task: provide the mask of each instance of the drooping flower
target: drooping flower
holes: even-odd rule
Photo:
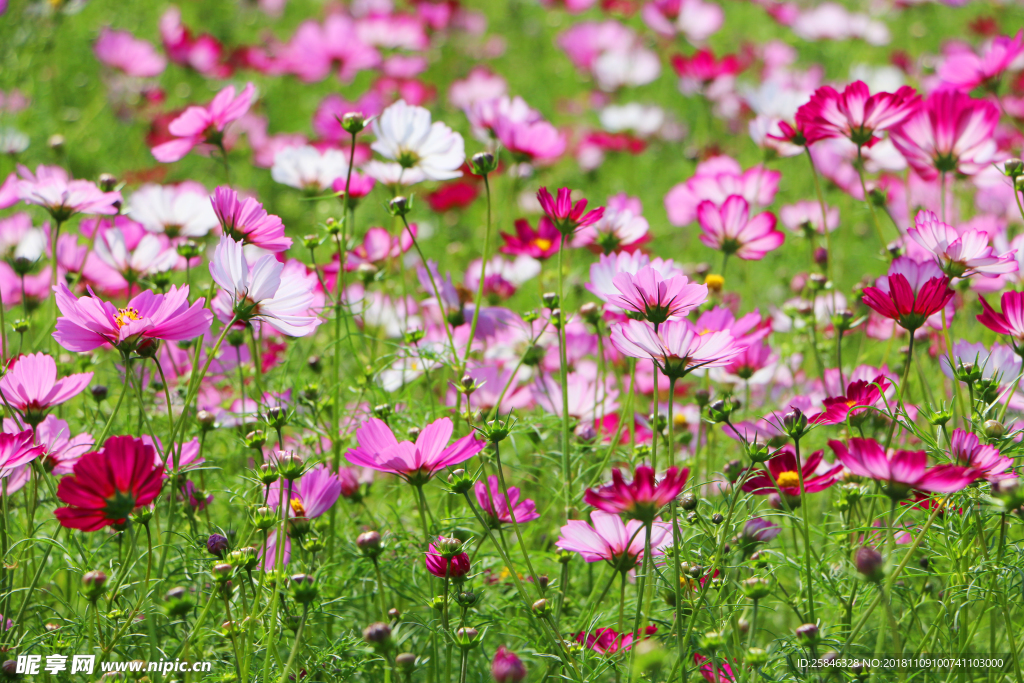
[[[371,146],[378,154],[401,165],[403,169],[417,169],[427,180],[449,180],[462,176],[460,168],[465,161],[464,141],[460,135],[441,122],[432,122],[431,114],[427,109],[410,105],[402,99],[387,108],[372,122],[373,131],[377,139]]]
[[[571,235],[582,227],[590,226],[601,218],[604,212],[604,208],[600,207],[585,213],[587,205],[587,199],[581,199],[574,203],[571,198],[571,191],[566,187],[560,188],[557,193],[557,199],[551,195],[547,187],[541,187],[537,194],[537,198],[546,216],[563,235]]]
[[[264,256],[250,266],[243,250],[243,244],[223,235],[208,266],[214,281],[222,288],[213,303],[214,309],[222,320],[227,321],[234,316],[239,322],[262,321],[283,334],[295,337],[306,336],[312,333],[320,323],[319,317],[308,313],[315,299],[312,285],[307,279],[288,269],[272,255]]]
[[[285,228],[282,221],[278,216],[269,214],[255,198],[249,197],[241,199],[237,192],[229,187],[221,186],[216,188],[211,200],[213,208],[224,234],[233,239],[273,252],[283,252],[292,246],[292,240],[285,235]]]
[[[645,266],[634,274],[623,272],[616,274],[613,279],[613,284],[619,293],[608,298],[609,303],[616,305],[627,311],[635,312],[652,324],[662,324],[671,318],[684,316],[707,300],[708,292],[707,285],[690,283],[687,277],[680,274],[666,277],[652,266]]]
[[[590,515],[593,526],[582,520],[570,520],[561,529],[560,536],[556,544],[560,549],[578,553],[588,562],[606,561],[614,568],[620,571],[628,571],[642,561],[644,552],[645,534],[639,532],[645,524],[634,518],[625,523],[618,515],[596,510]],[[651,547],[653,556],[663,555],[663,548],[671,543],[671,527],[666,523],[654,521],[651,530]]]
[[[661,481],[656,481],[654,469],[644,466],[639,466],[635,469],[633,481],[627,484],[618,468],[612,468],[612,482],[597,489],[588,489],[584,495],[584,502],[602,511],[617,514],[625,514],[628,518],[648,522],[652,521],[659,511],[679,495],[685,486],[689,471],[686,467],[681,470],[674,467],[668,469]]]
[[[899,257],[892,262],[888,275],[878,280],[876,286],[864,287],[863,300],[865,304],[883,316],[896,321],[902,327],[912,332],[922,326],[929,316],[942,310],[954,295],[949,286],[949,280],[934,262],[921,263],[906,257]]]
[[[101,450],[87,453],[75,464],[72,475],[63,477],[57,487],[57,497],[67,506],[55,509],[55,515],[62,526],[87,531],[95,531],[111,525],[121,525],[135,509],[152,503],[161,491],[164,475],[163,467],[154,467],[155,449],[140,440],[127,435],[107,438]]]
[[[108,343],[125,353],[132,352],[157,340],[185,341],[202,335],[209,329],[213,315],[204,308],[205,299],[201,297],[193,304],[189,304],[189,289],[187,285],[180,287],[172,286],[165,295],[146,290],[130,300],[124,308],[117,308],[112,304],[93,296],[76,298],[63,282],[56,291],[56,303],[62,315],[57,321],[53,337],[64,348],[73,352],[86,352]]]
[[[448,446],[453,430],[453,424],[450,418],[441,418],[423,428],[415,443],[408,441],[398,441],[389,427],[380,419],[372,418],[362,424],[356,432],[358,447],[349,450],[345,456],[351,463],[379,471],[395,474],[416,485],[421,485],[433,477],[439,470],[468,460],[481,451],[486,444],[471,433]]]
[[[34,175],[27,167],[18,166],[18,180],[15,187],[19,199],[27,203],[41,206],[49,212],[55,221],[63,222],[77,214],[92,214],[111,215],[119,212],[115,205],[122,200],[119,192],[104,192],[93,183],[85,180],[73,180],[63,168],[39,165]]]
[[[997,313],[983,297],[979,297],[983,308],[983,313],[977,316],[977,320],[986,327],[1000,334],[1008,335],[1011,339],[1011,343],[1018,355],[1024,356],[1024,293],[1013,291],[1006,291],[1001,296],[1001,303],[1002,313]]]
[[[514,224],[516,234],[512,235],[501,231],[501,236],[505,243],[500,249],[502,253],[514,255],[524,254],[536,259],[545,260],[556,254],[561,246],[562,235],[551,220],[546,216],[540,218],[535,231],[526,219],[517,219]]]
[[[914,171],[925,180],[934,180],[944,173],[955,172],[965,175],[974,175],[982,171],[995,159],[997,148],[994,135],[999,119],[999,111],[996,105],[986,100],[976,100],[961,91],[944,89],[934,92],[918,107],[916,111],[890,133],[892,141]]]
[[[93,377],[92,372],[72,374],[58,380],[56,363],[52,357],[43,353],[35,353],[15,359],[13,364],[0,380],[0,389],[7,404],[22,413],[26,422],[34,426],[42,422],[47,413],[52,407],[66,402],[83,391]]]
[[[744,346],[736,343],[729,332],[723,331],[702,334],[689,323],[682,320],[671,320],[661,324],[656,332],[651,324],[635,320],[629,320],[612,326],[611,341],[618,350],[628,356],[636,358],[650,358],[667,377],[678,379],[697,369],[724,366],[744,350]]]
[[[168,131],[174,139],[151,148],[152,154],[159,162],[166,163],[175,162],[183,158],[196,146],[203,145],[221,146],[223,142],[223,133],[228,124],[241,118],[250,108],[255,90],[253,83],[248,83],[241,93],[236,97],[235,86],[229,86],[220,91],[207,106],[190,106],[168,125]]]
[[[868,86],[862,81],[856,81],[848,85],[841,94],[830,86],[821,86],[796,113],[797,126],[803,130],[808,145],[826,138],[843,137],[849,139],[858,146],[870,145],[876,135],[898,124],[911,114],[920,98],[911,86],[903,86],[894,93],[881,92],[871,95]]]
[[[839,460],[855,475],[877,480],[885,493],[895,500],[904,500],[915,490],[933,493],[949,493],[960,491],[982,474],[972,468],[949,464],[927,467],[927,452],[899,450],[887,454],[875,440],[862,438],[851,438],[848,444],[830,439],[829,444]]]
[[[518,487],[508,487],[508,501],[500,488],[498,477],[490,475],[486,485],[480,481],[476,482],[474,488],[476,498],[483,512],[484,519],[495,528],[503,524],[509,524],[513,522],[513,514],[515,523],[520,524],[537,519],[541,516],[536,511],[534,501],[527,499],[520,501],[520,491]]]
[[[751,218],[749,214],[749,204],[742,196],[732,195],[719,207],[710,201],[704,201],[698,206],[697,216],[703,232],[699,239],[704,245],[721,251],[728,255],[734,254],[744,260],[760,260],[769,252],[781,246],[785,240],[785,234],[775,229],[776,217],[771,212],[763,212]]]
[[[831,465],[823,461],[823,451],[817,451],[804,458],[798,471],[795,452],[791,448],[787,447],[774,454],[766,463],[768,471],[759,471],[745,480],[742,486],[742,490],[757,495],[768,495],[780,492],[790,499],[798,499],[801,493],[800,478],[803,477],[803,491],[807,493],[819,492],[833,485],[844,468],[841,464]]]
[[[941,221],[933,211],[922,210],[916,215],[914,228],[909,229],[907,233],[913,240],[932,253],[945,274],[950,277],[969,277],[973,275],[982,275],[991,277],[1017,271],[1016,249],[999,256],[989,244],[988,233],[972,228],[961,233]]]

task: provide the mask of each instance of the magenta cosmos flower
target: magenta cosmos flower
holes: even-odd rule
[[[330,510],[342,493],[343,486],[341,477],[324,466],[319,466],[305,472],[300,478],[293,483],[290,492],[287,485],[279,481],[274,483],[269,490],[267,505],[270,509],[284,510],[287,517],[298,521],[316,519]],[[279,531],[274,530],[268,536],[263,564],[265,570],[273,569],[277,560]],[[289,564],[291,555],[291,538],[286,536],[281,554],[283,566]],[[278,459],[286,452],[278,452]]]
[[[18,358],[0,381],[0,391],[9,405],[21,412],[28,424],[35,426],[41,422],[50,408],[66,402],[83,391],[93,377],[93,372],[73,374],[58,380],[56,363],[52,357],[43,353],[37,353]]]
[[[906,257],[899,257],[892,262],[888,276],[878,279],[877,286],[865,287],[863,291],[863,300],[865,304],[883,316],[897,321],[900,326],[912,332],[922,326],[929,316],[942,310],[953,296],[948,279],[934,262],[921,263]]]
[[[817,451],[804,459],[798,472],[795,452],[788,447],[773,455],[766,463],[767,472],[762,470],[747,479],[742,486],[743,491],[757,495],[767,495],[781,492],[791,499],[800,498],[800,478],[803,478],[804,492],[809,493],[819,492],[833,485],[844,467],[840,464],[833,465],[823,462],[823,451]]]
[[[942,82],[963,91],[968,92],[978,86],[996,86],[998,77],[1024,52],[1024,31],[1019,31],[1015,37],[999,36],[994,39],[983,54],[979,55],[967,49],[961,49],[948,56],[938,69],[937,74]]]
[[[87,531],[95,531],[107,526],[124,524],[127,518],[135,509],[152,503],[161,491],[164,475],[163,467],[154,466],[156,456],[154,448],[131,436],[117,436],[108,438],[101,450],[87,453],[75,464],[72,475],[63,477],[58,485],[57,497],[67,505],[54,511],[61,526]]]
[[[132,352],[160,340],[171,341],[189,340],[202,335],[209,329],[212,321],[212,313],[204,308],[204,300],[201,296],[194,304],[189,304],[187,285],[180,287],[172,286],[166,294],[157,294],[149,290],[144,291],[130,300],[127,306],[119,308],[94,296],[76,298],[62,282],[57,289],[56,302],[62,315],[57,321],[53,337],[64,348],[73,352],[89,351],[108,343],[125,353]]]
[[[933,493],[951,493],[961,490],[981,476],[979,472],[970,468],[949,464],[927,467],[927,455],[925,451],[895,451],[888,455],[875,440],[862,438],[851,438],[848,445],[840,441],[830,440],[829,445],[843,465],[855,475],[877,480],[886,494],[895,500],[904,500],[915,490]]]
[[[422,485],[443,468],[462,463],[479,453],[486,444],[471,433],[448,446],[453,430],[453,424],[450,418],[441,418],[423,428],[415,443],[408,441],[399,442],[387,424],[376,418],[371,418],[355,432],[359,446],[348,451],[345,456],[351,463],[379,471],[395,474],[415,485]]]
[[[495,683],[519,683],[526,677],[527,673],[525,667],[519,657],[502,645],[496,651],[492,662],[491,669],[492,677]]]
[[[688,469],[669,468],[661,482],[656,480],[654,470],[645,466],[639,466],[635,469],[633,481],[627,484],[618,468],[612,469],[612,482],[597,489],[588,489],[584,495],[584,502],[604,512],[618,514],[622,513],[632,519],[636,519],[646,523],[652,521],[660,509],[667,505],[681,493],[687,481]]]
[[[471,570],[470,559],[467,553],[459,551],[449,552],[448,548],[457,548],[461,551],[461,544],[457,539],[438,536],[434,543],[429,544],[427,553],[425,555],[425,564],[428,571],[436,577],[460,580]]]
[[[534,230],[526,219],[517,219],[514,224],[515,230],[515,236],[501,231],[501,236],[505,243],[500,249],[503,254],[518,255],[524,254],[539,260],[545,260],[556,254],[560,249],[562,236],[555,225],[546,215],[538,220],[538,230]]]
[[[191,106],[169,124],[168,131],[175,139],[153,147],[151,151],[156,160],[163,163],[175,162],[185,157],[194,147],[204,144],[219,146],[223,145],[223,132],[228,124],[241,118],[250,108],[255,90],[253,83],[248,83],[241,93],[236,97],[235,86],[229,86],[219,92],[207,106]]]
[[[1011,342],[1016,353],[1024,357],[1024,293],[1013,291],[1003,292],[1001,299],[1002,313],[997,313],[983,297],[979,297],[983,307],[983,313],[977,316],[977,320],[991,330],[1011,337]]]
[[[705,200],[698,205],[697,216],[703,232],[699,239],[704,245],[744,260],[760,260],[769,252],[781,246],[785,240],[785,235],[776,229],[776,216],[766,211],[750,218],[748,201],[739,195],[730,195],[719,208],[713,201]]]
[[[85,180],[72,180],[64,168],[39,165],[34,175],[27,167],[18,166],[18,174],[20,178],[15,187],[19,199],[27,203],[41,206],[46,209],[56,222],[63,222],[77,214],[93,214],[112,215],[118,213],[116,203],[122,200],[120,192],[104,192],[93,183]]]
[[[597,510],[590,513],[593,526],[581,520],[571,520],[561,528],[561,533],[556,545],[559,549],[579,553],[586,562],[606,561],[614,568],[623,572],[631,570],[643,559],[645,540],[645,534],[641,532],[645,524],[638,520],[630,520],[625,524],[618,515]],[[653,555],[663,555],[663,548],[671,543],[671,529],[668,524],[656,521],[652,525],[650,540]]]
[[[868,87],[862,80],[849,84],[841,94],[830,86],[822,86],[814,93],[809,101],[798,109],[796,116],[797,127],[802,130],[808,145],[823,139],[842,137],[849,139],[858,146],[869,145],[878,133],[898,124],[910,114],[919,101],[919,97],[913,87],[903,86],[895,93],[882,92],[871,95]]]
[[[166,67],[167,60],[147,41],[137,38],[127,31],[118,31],[103,27],[94,45],[94,53],[100,61],[133,77],[154,77],[162,73]]]
[[[571,197],[571,191],[565,187],[558,189],[557,198],[553,197],[546,187],[541,187],[536,196],[545,214],[562,234],[571,236],[578,228],[591,225],[601,218],[604,208],[598,208],[586,213],[587,200],[582,199],[573,204]]]
[[[637,313],[649,322],[657,325],[665,322],[671,318],[684,316],[707,300],[708,292],[706,285],[690,283],[687,277],[678,273],[666,277],[653,266],[644,266],[634,273],[620,272],[613,277],[612,283],[619,293],[608,296],[607,301],[627,311]]]
[[[990,482],[1016,477],[1016,475],[1007,471],[1014,465],[1013,459],[1002,455],[998,449],[991,445],[982,444],[977,435],[958,428],[954,430],[950,438],[950,457],[957,464],[977,470]]]
[[[891,131],[892,142],[917,174],[926,180],[934,180],[942,173],[957,172],[963,175],[974,175],[985,169],[996,158],[997,146],[993,136],[1000,117],[998,107],[987,100],[975,100],[959,90],[940,90],[931,94],[912,115]]]
[[[484,519],[494,528],[498,528],[503,524],[510,524],[514,521],[519,524],[538,519],[539,515],[536,510],[534,501],[529,499],[520,501],[520,489],[516,487],[508,487],[508,501],[500,488],[498,477],[490,475],[486,485],[480,481],[476,482],[474,488],[477,500],[483,512]]]
[[[263,205],[254,198],[248,197],[242,199],[237,192],[229,187],[221,186],[216,188],[211,199],[214,211],[221,225],[223,234],[231,238],[275,253],[284,251],[291,247],[293,241],[285,235],[285,226],[280,218],[265,211]]]
[[[945,274],[951,277],[969,277],[973,275],[995,276],[1018,271],[1018,267],[1014,250],[1000,256],[989,245],[988,233],[972,228],[961,233],[939,220],[938,216],[932,211],[922,210],[916,215],[914,228],[909,229],[907,234],[919,244],[932,253]]]
[[[701,368],[725,366],[746,348],[736,343],[730,333],[725,331],[702,333],[685,321],[669,321],[660,325],[656,333],[651,325],[642,321],[628,320],[611,328],[611,340],[614,346],[625,355],[636,358],[650,358],[668,378],[679,379],[692,371]]]
[[[44,448],[33,443],[33,431],[29,429],[18,433],[0,433],[0,479],[11,477],[17,469],[26,465],[44,454]],[[2,491],[2,484],[0,484],[0,491]],[[8,494],[14,491],[9,489]]]

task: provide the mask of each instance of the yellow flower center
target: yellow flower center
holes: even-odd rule
[[[133,307],[126,307],[118,310],[118,313],[115,317],[115,322],[120,330],[127,322],[139,320],[140,318],[139,312]]]
[[[710,291],[715,292],[721,292],[724,287],[725,281],[723,276],[715,274],[708,274],[705,279],[705,283]]]
[[[779,474],[776,479],[777,485],[781,488],[790,488],[799,486],[800,479],[798,473],[794,471],[787,471]]]
[[[290,502],[291,509],[296,517],[306,517],[306,511],[300,499],[294,498]]]
[[[538,238],[534,240],[534,244],[543,251],[546,251],[552,247],[552,241],[544,238]]]

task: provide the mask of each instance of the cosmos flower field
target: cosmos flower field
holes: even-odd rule
[[[258,0],[200,2],[0,1],[0,681],[504,683],[605,682],[1024,682],[1024,488],[1017,477],[1024,452],[1024,8],[1017,2],[894,0],[840,4],[768,0]]]

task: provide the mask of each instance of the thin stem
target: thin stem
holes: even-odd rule
[[[303,605],[303,613],[296,633],[295,640],[291,649],[288,660],[286,662],[280,679],[280,683],[287,683],[289,674],[300,646],[305,625],[308,617],[309,607],[308,603]]]

